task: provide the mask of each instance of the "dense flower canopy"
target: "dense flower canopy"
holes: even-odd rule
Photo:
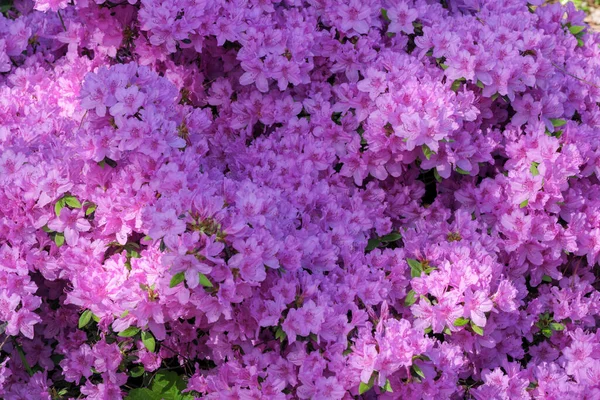
[[[590,31],[574,6],[519,0],[142,0],[16,0],[2,5],[0,20],[0,397],[4,399],[357,399],[600,399],[600,293],[597,279],[600,254],[600,35]]]

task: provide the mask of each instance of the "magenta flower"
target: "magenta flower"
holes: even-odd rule
[[[117,103],[110,107],[109,113],[114,116],[127,115],[134,115],[144,103],[144,94],[140,92],[138,86],[132,86],[128,88],[118,88],[115,93],[115,96]]]
[[[91,226],[89,222],[83,216],[81,209],[74,209],[72,210],[65,207],[61,211],[59,216],[48,223],[48,228],[54,231],[64,233],[66,243],[70,246],[76,246],[80,236],[80,232],[86,232],[90,230]]]
[[[39,315],[30,311],[26,308],[22,308],[12,313],[12,314],[7,326],[6,327],[6,332],[8,335],[15,336],[21,333],[26,337],[30,339],[34,339],[34,325],[41,322],[42,320]]]
[[[371,11],[368,4],[360,1],[361,0],[350,0],[349,2],[340,4],[336,11],[341,18],[341,27],[344,31],[349,32],[352,30],[359,34],[367,34],[369,27],[369,23]]]
[[[398,33],[403,32],[407,34],[414,34],[414,29],[413,22],[417,19],[418,13],[416,9],[410,8],[406,2],[398,2],[387,10],[387,15],[391,22],[388,28],[388,32]]]
[[[67,7],[68,3],[68,0],[36,0],[34,8],[39,11],[45,12],[48,11],[56,12]]]
[[[464,303],[464,315],[472,320],[477,326],[486,327],[486,319],[485,312],[490,311],[493,307],[493,303],[484,292],[480,291],[473,292],[469,289],[465,292]]]

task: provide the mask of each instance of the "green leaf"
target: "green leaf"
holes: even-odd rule
[[[143,366],[141,365],[137,365],[130,370],[130,376],[136,378],[134,377],[138,377],[144,374],[145,370]]]
[[[520,203],[520,208],[524,208],[528,206],[528,202],[529,200],[527,199]]]
[[[435,178],[437,182],[441,183],[442,182],[442,178],[438,171],[437,172],[437,168],[435,168],[434,170],[433,168],[433,173]]]
[[[539,163],[533,161],[530,167],[530,172],[531,172],[533,176],[535,176],[539,175],[539,171],[538,169]]]
[[[424,272],[428,275],[437,268],[431,267],[426,267],[428,268],[424,268]]]
[[[415,364],[413,364],[412,367],[411,367],[415,374],[423,379],[425,379],[425,376],[423,372],[419,366]]]
[[[559,139],[562,136],[563,132],[562,130],[557,130],[551,135]]]
[[[390,379],[387,379],[385,385],[380,388],[383,390],[383,391],[393,393],[393,388],[392,390],[391,384],[389,380]]]
[[[89,310],[85,310],[81,315],[79,319],[78,326],[79,329],[81,329],[88,325],[92,318],[93,313]]]
[[[361,395],[368,391],[373,387],[369,385],[362,382],[361,382],[359,386],[359,394]]]
[[[584,26],[578,26],[577,25],[569,27],[569,31],[574,35],[576,35],[582,32],[586,27]]]
[[[92,320],[93,320],[98,323],[99,321],[100,323],[100,318],[94,314],[92,316]]]
[[[140,330],[139,328],[132,326],[117,334],[120,337],[132,337],[136,335]]]
[[[374,385],[375,378],[375,374],[372,374],[368,383],[361,382],[359,386],[359,394],[361,395],[365,393],[371,389]]]
[[[178,285],[185,280],[185,276],[184,272],[179,272],[172,277],[169,287],[172,288]]]
[[[471,321],[471,327],[474,333],[479,334],[477,335],[483,336],[484,334],[484,330]]]
[[[548,275],[543,275],[542,280],[543,281],[549,283],[551,283],[553,278]]]
[[[463,80],[462,79],[458,79],[454,81],[453,82],[451,86],[451,90],[457,92],[463,82]]]
[[[47,233],[51,233],[54,232],[54,231],[47,227],[49,226],[45,225],[42,228],[43,231]]]
[[[55,236],[55,244],[59,247],[60,247],[64,244],[65,240],[64,235],[63,233],[57,233]]]
[[[390,20],[387,13],[387,10],[382,8],[381,10],[381,14],[384,19],[385,20],[389,22]]]
[[[577,46],[580,47],[584,47],[584,42],[581,38],[577,38],[577,44],[578,42]]]
[[[144,345],[149,352],[155,352],[156,343],[155,339],[153,335],[150,331],[142,331],[141,335],[141,339]]]
[[[421,276],[423,271],[423,267],[421,263],[415,259],[407,258],[406,260],[408,264],[411,269],[411,277],[419,277]]]
[[[98,205],[92,204],[86,210],[85,215],[87,216],[91,214],[96,210],[97,206]]]
[[[147,388],[138,388],[131,390],[125,400],[161,400],[161,396],[160,393],[156,393]]]
[[[407,295],[404,302],[405,306],[409,307],[409,306],[413,305],[416,301],[416,294],[414,290],[410,290]]]
[[[476,86],[482,89],[484,89],[484,84],[479,80],[478,79]]]
[[[55,213],[57,217],[59,217],[61,211],[63,207],[64,209],[65,203],[64,198],[62,198],[58,200],[55,205]]]
[[[202,286],[208,288],[212,288],[214,285],[212,283],[204,274],[200,273],[199,274],[199,282]]]
[[[548,326],[547,328],[543,328],[541,331],[544,336],[548,338],[550,338],[552,335],[553,331]]]
[[[16,348],[21,361],[25,369],[29,375],[29,376],[33,376],[34,373],[29,364],[21,347],[17,342],[16,344]]]
[[[368,242],[367,246],[364,250],[368,252],[373,250],[377,247],[378,247],[381,242],[380,242],[379,238],[371,238],[373,239],[369,239]]]
[[[190,394],[182,394],[181,392],[186,389],[186,384],[182,377],[172,371],[160,370],[155,376],[152,385],[152,391],[160,394],[160,398],[164,400],[192,400],[195,398]]]
[[[566,125],[567,122],[563,119],[550,119],[551,122],[554,127],[558,127]]]
[[[471,172],[461,169],[463,168],[457,167],[456,168],[456,172],[457,172],[462,175],[469,175],[470,173]]]
[[[397,232],[392,232],[392,233],[382,236],[381,239],[382,242],[394,242],[400,239],[401,239],[401,234]]]
[[[66,205],[67,205],[72,208],[81,208],[82,206],[78,199],[76,197],[72,196],[65,196],[63,199]]]
[[[460,327],[463,326],[467,325],[470,321],[469,319],[462,317],[458,317],[454,322],[454,326]]]
[[[12,1],[10,1],[6,4],[4,4],[0,5],[0,13],[4,14],[8,12],[12,7],[13,5]]]
[[[563,324],[554,322],[550,324],[550,328],[554,331],[562,331],[566,328],[565,327]]]
[[[452,334],[451,329],[450,331],[449,327],[445,327],[443,331],[443,333],[445,333],[447,335],[451,336]]]
[[[280,342],[283,342],[287,337],[287,335],[279,325],[275,333],[275,339],[280,340]]]
[[[423,143],[422,148],[423,153],[427,160],[431,159],[432,151],[425,143],[424,145]]]

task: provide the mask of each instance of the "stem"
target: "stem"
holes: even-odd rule
[[[572,74],[567,71],[562,67],[553,62],[552,61],[552,65],[556,68],[563,72],[565,74],[571,77],[589,85],[596,88],[600,89],[600,86],[598,86],[593,83],[581,78],[576,76],[577,75]]]
[[[166,349],[183,358],[188,361],[192,361],[189,358],[181,354],[163,343],[161,343],[161,346],[166,348]]]
[[[57,10],[57,13],[59,17],[61,24],[65,32],[67,31],[67,29],[65,25],[64,21],[60,12],[60,10]]]
[[[24,367],[29,375],[29,376],[33,376],[33,372],[25,357],[25,355],[20,345],[15,340],[14,343],[16,347],[19,356]]]
[[[3,341],[0,345],[0,349],[1,351],[4,345],[5,345],[8,340],[10,336],[6,335],[5,339]]]
[[[89,110],[86,110],[86,111],[83,116],[79,126],[80,129],[84,121],[85,117],[86,117]]]

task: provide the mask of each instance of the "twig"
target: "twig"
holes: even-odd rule
[[[5,339],[3,341],[0,345],[0,349],[1,351],[4,345],[5,345],[8,340],[10,336],[8,335],[6,335]]]
[[[571,77],[589,85],[596,88],[600,89],[600,86],[596,85],[595,84],[577,76],[567,71],[562,67],[553,62],[550,63],[556,68],[560,70],[567,75]]]
[[[86,117],[89,110],[86,110],[86,111],[83,116],[79,126],[79,130],[80,129],[84,121],[85,117]]]
[[[188,361],[191,361],[191,359],[181,354],[163,343],[161,343],[161,347],[163,347],[177,355],[183,358]]]
[[[60,10],[57,10],[57,13],[59,17],[61,24],[65,32],[67,31],[67,29],[65,25],[64,21],[60,12]]]

